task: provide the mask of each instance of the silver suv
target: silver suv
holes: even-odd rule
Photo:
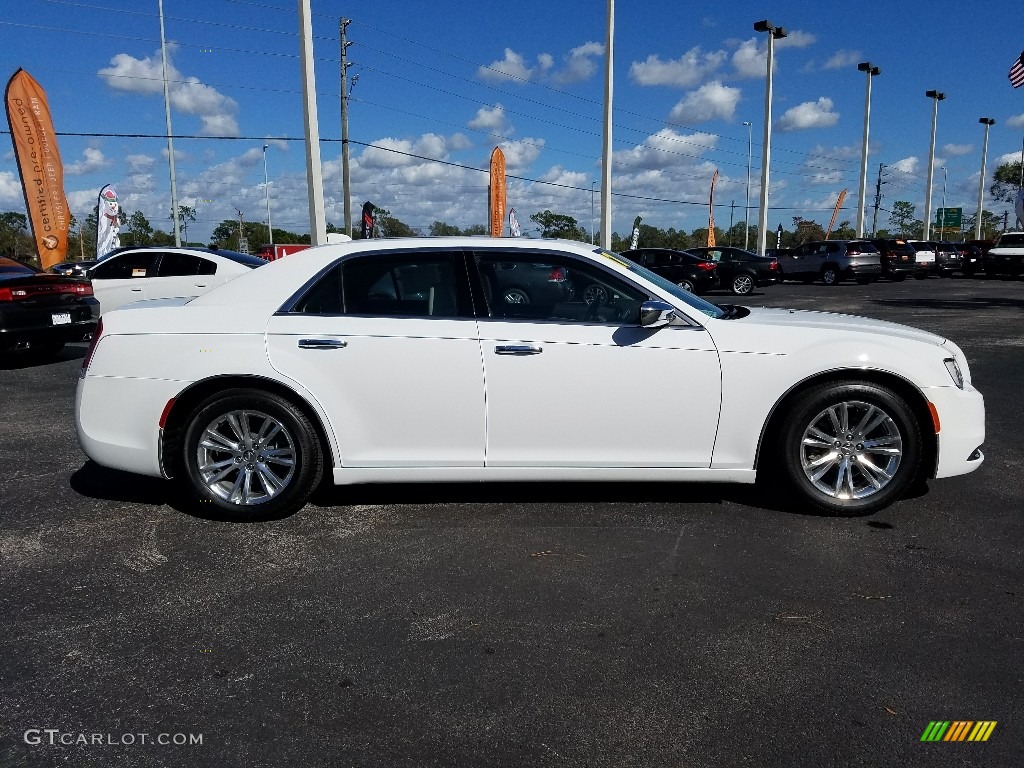
[[[819,277],[825,285],[834,285],[845,279],[854,279],[862,285],[877,279],[882,273],[881,256],[878,250],[871,242],[864,240],[827,240],[809,242],[779,254],[779,266],[784,280],[801,280],[808,283]]]

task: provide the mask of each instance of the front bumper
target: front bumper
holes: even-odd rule
[[[938,453],[935,478],[949,477],[973,472],[982,464],[984,457],[980,450],[985,438],[985,411],[983,395],[970,385],[964,391],[954,387],[935,387],[924,390],[924,394],[935,407],[940,419],[940,431],[938,435]]]

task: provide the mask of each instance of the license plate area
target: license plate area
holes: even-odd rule
[[[52,325],[58,325],[71,324],[72,320],[70,313],[52,313]]]

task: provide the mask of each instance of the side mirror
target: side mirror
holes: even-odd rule
[[[678,317],[675,308],[668,303],[658,300],[647,300],[641,305],[640,312],[640,326],[645,328],[656,329],[670,324]]]

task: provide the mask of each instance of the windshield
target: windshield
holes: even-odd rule
[[[596,249],[595,253],[611,259],[645,280],[656,285],[661,289],[676,298],[684,304],[710,317],[718,319],[725,317],[726,313],[723,309],[681,288],[670,281],[643,267],[626,257],[601,249]]]

